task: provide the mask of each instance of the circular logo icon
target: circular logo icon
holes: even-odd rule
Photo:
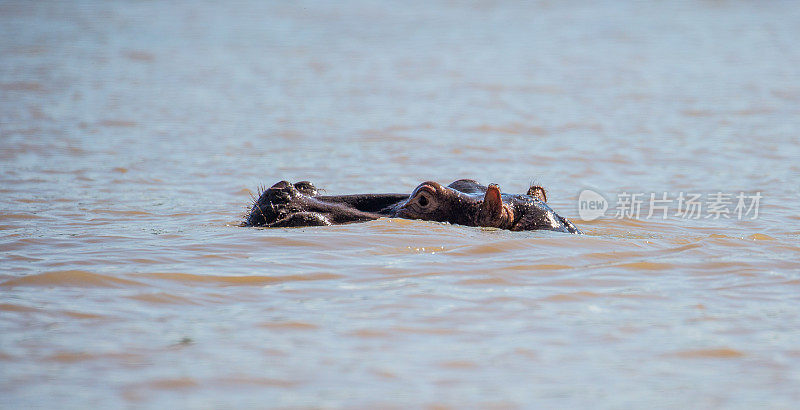
[[[584,221],[591,221],[603,216],[608,208],[608,201],[599,193],[589,189],[585,189],[580,192],[578,200],[578,213],[580,218]]]

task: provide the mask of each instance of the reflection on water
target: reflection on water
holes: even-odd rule
[[[800,355],[798,184],[800,89],[799,9],[790,3],[718,2],[571,4],[418,3],[413,6],[364,3],[57,3],[3,2],[0,6],[0,172],[0,389],[8,407],[157,407],[330,406],[549,406],[672,407],[792,407],[798,398]],[[308,179],[329,193],[408,192],[425,179],[446,183],[461,177],[499,183],[505,192],[523,192],[532,181],[547,187],[551,206],[588,233],[514,232],[394,219],[343,226],[269,230],[236,228],[259,184]],[[585,188],[613,196],[620,192],[763,192],[759,219],[577,219],[577,196]]]

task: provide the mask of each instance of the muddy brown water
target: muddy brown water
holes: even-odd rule
[[[794,407],[800,398],[800,260],[798,201],[800,168],[800,10],[793,2],[540,2],[521,5],[485,2],[374,3],[370,2],[24,2],[0,2],[0,408],[147,407],[151,408],[320,407]],[[408,192],[425,179],[446,183],[466,177],[500,184],[506,192],[523,192],[532,181],[548,187],[551,206],[586,231],[583,237],[550,232],[513,232],[394,219],[345,226],[263,230],[236,227],[259,184],[308,179],[329,193]],[[677,196],[680,192],[762,194],[758,218],[615,218],[615,201],[621,192]],[[578,196],[588,188],[610,200],[608,213],[592,222],[579,219]]]

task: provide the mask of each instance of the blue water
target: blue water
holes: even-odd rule
[[[800,283],[798,130],[800,126],[800,11],[792,2],[534,2],[522,4],[479,2],[374,3],[370,2],[6,2],[0,2],[0,389],[6,408],[167,407],[517,407],[792,408],[800,398]],[[547,187],[550,206],[586,231],[584,237],[547,232],[514,232],[393,219],[344,226],[270,230],[237,228],[258,187],[282,180],[310,180],[328,193],[409,192],[426,179],[446,183],[460,178],[499,183],[505,192],[524,192],[532,181]],[[762,193],[758,218],[650,218],[614,219],[617,196],[624,192],[676,196],[680,193]],[[591,222],[578,218],[578,193],[592,188],[610,202],[606,215]]]

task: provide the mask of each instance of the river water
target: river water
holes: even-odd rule
[[[0,392],[4,408],[477,407],[792,408],[800,399],[800,160],[800,8],[790,1],[596,2],[272,2],[238,1],[0,2]],[[394,219],[342,226],[266,230],[236,227],[259,187],[283,180],[310,180],[328,193],[409,192],[422,181],[450,182],[461,177],[500,184],[505,192],[524,192],[532,181],[547,187],[550,205],[587,233],[515,232]],[[581,220],[578,199],[584,189],[598,193],[609,208],[598,219]],[[704,207],[694,217],[681,212],[678,196],[699,193]],[[623,195],[637,193],[644,199],[640,215],[625,210]],[[710,212],[710,198],[719,193],[732,200],[724,214]],[[666,216],[649,202],[650,195],[673,200]],[[748,207],[740,218],[734,207],[742,194]]]

